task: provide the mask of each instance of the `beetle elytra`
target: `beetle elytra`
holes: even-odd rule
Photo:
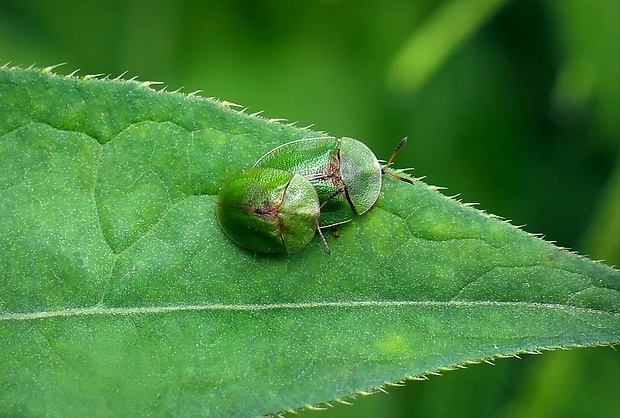
[[[287,143],[275,148],[264,155],[255,163],[254,167],[268,167],[281,169],[301,175],[310,181],[317,191],[321,206],[320,227],[325,228],[350,221],[355,214],[362,215],[372,207],[378,198],[382,187],[382,175],[386,174],[412,184],[411,180],[386,171],[395,156],[408,138],[403,138],[393,152],[386,164],[382,166],[372,151],[364,144],[352,138],[340,138],[324,137],[301,139]]]
[[[299,251],[308,245],[318,230],[325,249],[329,255],[329,249],[319,228],[320,204],[316,190],[310,182],[300,175],[274,168],[252,168],[234,175],[221,189],[218,196],[216,213],[218,221],[222,229],[230,239],[239,245],[258,252],[282,252],[293,253]]]

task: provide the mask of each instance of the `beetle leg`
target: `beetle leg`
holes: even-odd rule
[[[316,222],[317,230],[318,233],[323,246],[325,251],[328,254],[326,255],[331,255],[331,252],[324,236],[320,229],[318,219],[316,219],[315,222]]]
[[[336,239],[340,238],[340,233],[338,229],[334,226],[332,228],[332,233],[335,239],[336,237]]]
[[[383,174],[388,175],[396,179],[400,180],[409,184],[415,184],[414,181],[407,178],[402,177],[390,172],[383,171]]]
[[[328,203],[333,199],[339,195],[345,192],[346,189],[343,186],[339,188],[333,193],[324,201],[321,203],[320,208],[321,209]]]

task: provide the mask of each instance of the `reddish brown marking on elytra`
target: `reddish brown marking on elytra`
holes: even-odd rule
[[[267,204],[266,204],[263,206],[255,207],[253,211],[256,215],[267,218],[271,220],[276,220],[278,216],[279,205]]]
[[[340,189],[343,184],[340,168],[340,150],[338,149],[332,156],[331,160],[329,162],[325,167],[323,173],[323,179],[332,184],[336,188]]]

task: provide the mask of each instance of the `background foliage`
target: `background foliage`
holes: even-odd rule
[[[463,200],[524,225],[529,232],[544,232],[547,239],[613,265],[620,265],[620,170],[619,165],[620,115],[620,12],[618,3],[612,0],[484,1],[382,1],[316,1],[303,3],[278,1],[115,1],[101,2],[5,0],[0,5],[0,62],[43,67],[67,61],[61,72],[127,74],[145,80],[163,80],[171,89],[181,88],[249,106],[249,112],[263,110],[266,117],[281,117],[341,136],[348,135],[363,141],[383,157],[404,134],[413,140],[399,156],[397,167],[410,166],[429,183],[448,187],[448,194],[460,193]],[[495,367],[481,365],[390,390],[391,395],[375,395],[325,413],[308,412],[308,416],[445,416],[457,413],[461,416],[620,416],[620,355],[610,348],[598,348],[499,361]]]

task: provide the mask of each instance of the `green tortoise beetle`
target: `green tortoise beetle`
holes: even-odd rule
[[[408,138],[403,138],[394,150],[385,165],[381,165],[372,151],[363,143],[354,139],[345,137],[341,138],[324,137],[301,139],[284,144],[266,153],[255,163],[254,167],[266,167],[277,168],[298,174],[309,180],[316,189],[321,203],[320,229],[351,221],[354,215],[362,215],[374,205],[380,194],[383,174],[389,175],[406,182],[413,183],[411,180],[386,171],[397,153]]]
[[[329,249],[319,228],[320,206],[316,190],[309,181],[297,174],[273,168],[252,168],[235,175],[221,188],[218,197],[216,214],[219,225],[229,238],[238,245],[259,252],[281,252],[294,253],[306,247],[318,231],[326,252],[329,254]]]

